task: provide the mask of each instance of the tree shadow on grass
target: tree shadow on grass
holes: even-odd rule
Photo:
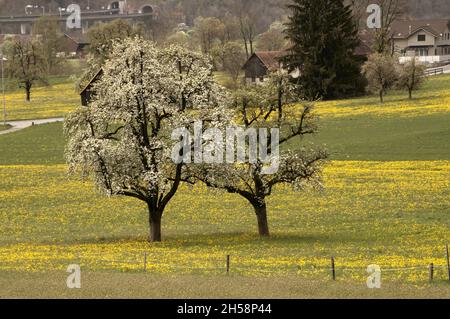
[[[315,243],[328,244],[332,244],[338,242],[354,242],[359,240],[354,238],[344,238],[340,236],[333,236],[329,234],[311,233],[296,234],[288,233],[273,233],[269,238],[261,238],[258,234],[249,232],[229,232],[217,233],[198,234],[189,234],[177,235],[169,234],[164,237],[162,243],[149,243],[146,236],[113,236],[93,238],[94,237],[82,238],[78,240],[72,240],[65,242],[61,242],[61,245],[106,245],[129,244],[135,244],[138,246],[142,246],[166,248],[204,248],[217,246],[221,247],[252,246],[275,246],[284,247],[313,244]]]

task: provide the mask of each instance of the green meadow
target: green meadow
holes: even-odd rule
[[[202,186],[184,186],[169,207],[163,219],[163,243],[150,244],[146,241],[148,230],[145,206],[135,200],[123,198],[108,198],[98,193],[90,182],[68,176],[64,160],[64,140],[61,123],[37,126],[0,137],[0,212],[3,220],[0,226],[0,297],[51,297],[79,298],[86,297],[191,298],[226,297],[243,298],[333,298],[337,297],[388,298],[450,298],[450,284],[446,277],[445,245],[450,239],[450,76],[433,77],[410,102],[403,92],[392,92],[382,106],[372,97],[317,103],[320,131],[317,136],[302,142],[326,146],[332,158],[324,172],[324,190],[297,193],[286,187],[279,187],[269,202],[269,219],[272,235],[268,240],[257,237],[256,220],[250,206],[240,197],[209,190]],[[43,103],[36,109],[25,106],[15,115],[18,119],[44,115],[62,116],[79,103],[75,94],[61,103],[61,108],[45,106],[54,92],[43,89],[39,97]],[[83,273],[81,290],[73,291],[65,287],[66,269],[70,263],[80,263]],[[367,266],[371,264],[379,264],[382,270],[383,287],[372,291],[366,287]],[[337,281],[331,281],[330,256],[336,259]],[[428,267],[432,262],[436,267],[434,282],[429,284]],[[231,256],[231,273],[225,274],[226,254]],[[148,258],[144,272],[144,253]],[[66,90],[73,85],[65,81]]]

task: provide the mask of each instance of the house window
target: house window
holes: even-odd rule
[[[426,48],[419,48],[415,50],[416,56],[428,56],[428,49]]]
[[[426,41],[426,35],[418,35],[418,40],[419,42],[423,42]]]

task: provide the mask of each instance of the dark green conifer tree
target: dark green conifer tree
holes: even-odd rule
[[[345,5],[342,0],[293,0],[292,4],[288,6],[291,12],[286,28],[286,35],[292,45],[287,56],[284,61],[291,71],[300,70],[300,75],[297,79],[302,97],[309,100],[314,100],[320,98],[326,99],[354,95],[364,90],[365,82],[361,74],[362,59],[354,54],[359,44],[358,29],[350,7]]]

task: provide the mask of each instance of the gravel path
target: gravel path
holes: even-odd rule
[[[63,122],[65,118],[51,118],[47,119],[26,120],[14,121],[7,121],[6,123],[10,125],[12,127],[8,129],[3,131],[0,131],[0,135],[3,135],[18,131],[32,126],[34,125],[49,124],[47,123]],[[3,124],[3,122],[0,123],[1,124]]]

